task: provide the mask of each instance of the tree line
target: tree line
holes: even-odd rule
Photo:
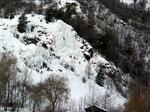
[[[11,111],[18,111],[22,108],[28,107],[32,112],[42,112],[40,111],[47,112],[58,112],[58,111],[62,112],[66,109],[61,106],[66,103],[69,95],[69,91],[70,91],[67,84],[67,79],[62,77],[60,77],[57,75],[50,75],[50,77],[43,82],[39,82],[39,83],[35,85],[30,83],[29,80],[29,75],[31,75],[31,71],[30,73],[27,68],[22,73],[23,77],[20,79],[18,79],[17,75],[18,71],[17,64],[17,60],[13,55],[7,54],[2,54],[0,61],[0,106],[4,108],[2,109],[5,111],[7,111],[11,109]],[[47,107],[42,108],[43,106],[44,105]],[[47,105],[45,105],[45,102],[47,102]]]

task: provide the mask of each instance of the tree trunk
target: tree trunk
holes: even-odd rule
[[[33,108],[32,112],[35,112],[36,103],[34,101]]]

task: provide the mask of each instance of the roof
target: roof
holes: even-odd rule
[[[107,110],[97,106],[93,105],[84,109],[86,110],[84,111],[91,112],[92,112],[92,109],[94,109],[94,112],[107,112]]]

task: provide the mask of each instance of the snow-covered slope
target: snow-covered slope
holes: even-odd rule
[[[146,8],[150,8],[150,0],[147,0]]]
[[[106,92],[110,95],[109,99],[110,99],[114,106],[122,105],[126,100],[117,92],[115,87],[110,77],[106,77],[104,87],[98,86],[95,82],[95,78],[97,74],[97,69],[99,63],[107,64],[108,68],[107,71],[109,71],[110,67],[115,68],[106,60],[96,53],[93,54],[92,49],[89,43],[79,37],[72,27],[60,20],[56,21],[52,23],[46,23],[43,15],[27,15],[28,20],[27,29],[26,33],[19,33],[17,30],[18,18],[20,17],[18,16],[11,20],[7,19],[0,19],[0,53],[9,52],[16,56],[17,60],[18,70],[19,70],[18,75],[18,79],[21,79],[23,76],[24,67],[31,71],[28,77],[32,84],[35,84],[39,82],[43,81],[53,74],[62,76],[68,78],[68,84],[71,91],[70,94],[70,102],[74,102],[77,106],[81,101],[81,99],[86,98],[90,99],[90,98],[93,93],[91,93],[91,89],[94,89],[96,91],[94,96],[96,97],[100,96],[101,98],[104,97]],[[91,57],[89,61],[84,56]],[[87,82],[83,82],[83,78],[85,78]],[[111,87],[107,86],[111,84]]]
[[[128,4],[134,3],[133,2],[133,0],[122,0],[120,1]]]
[[[53,4],[57,4],[57,8],[62,8],[63,6],[63,9],[66,5],[67,4],[75,3],[77,6],[76,7],[76,11],[79,13],[83,12],[81,10],[80,4],[75,0],[53,0],[52,4],[51,2],[48,2],[45,4],[44,5],[45,10],[49,5]],[[40,7],[41,3],[45,3],[45,1],[43,0],[33,0],[36,5],[38,6],[39,5]],[[27,1],[29,2],[31,2],[31,1]],[[27,2],[26,0],[25,1]]]
[[[134,0],[122,0],[120,1],[128,4],[133,4],[134,2]],[[145,6],[146,9],[150,8],[150,0],[145,0],[146,2],[146,8]],[[136,3],[138,3],[142,0],[137,0]]]

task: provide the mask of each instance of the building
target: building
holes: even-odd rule
[[[105,109],[103,109],[97,106],[94,105],[86,108],[85,107],[85,112],[107,112],[107,110]]]

